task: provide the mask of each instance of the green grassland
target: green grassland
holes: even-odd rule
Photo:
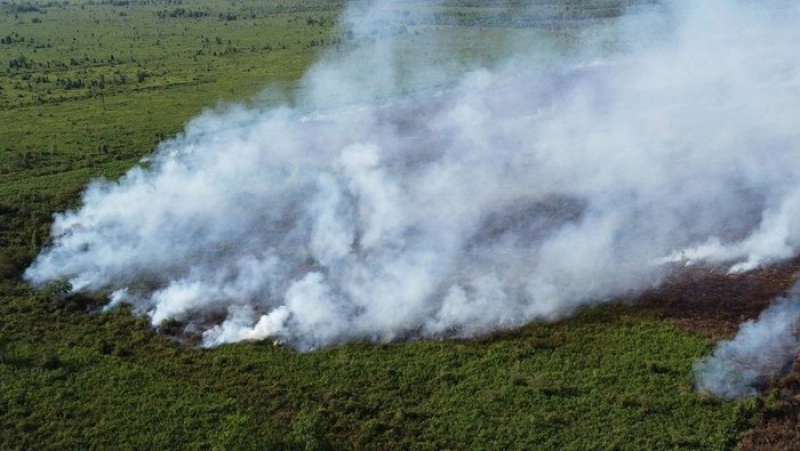
[[[557,324],[540,324],[473,340],[422,341],[379,345],[357,343],[300,355],[266,341],[201,350],[152,330],[145,318],[136,317],[124,306],[99,314],[102,297],[65,295],[58,284],[36,292],[22,283],[21,274],[47,240],[52,213],[77,206],[83,186],[94,177],[118,177],[204,109],[232,101],[255,103],[293,102],[296,82],[322,51],[335,51],[392,34],[408,53],[423,52],[433,32],[447,40],[458,60],[492,64],[519,35],[535,33],[548,36],[566,49],[578,44],[574,30],[619,14],[620,2],[525,2],[534,9],[500,9],[507,2],[451,1],[440,4],[431,18],[419,14],[425,1],[399,2],[407,21],[355,36],[337,23],[343,1],[95,0],[48,1],[0,1],[0,449],[729,449],[767,407],[755,402],[720,402],[692,390],[691,362],[710,351],[711,341],[660,321],[649,310],[622,305],[592,309]]]

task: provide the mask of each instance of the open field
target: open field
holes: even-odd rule
[[[412,341],[387,344],[355,343],[302,354],[263,341],[202,349],[175,338],[177,331],[152,329],[147,319],[135,315],[125,305],[100,313],[105,297],[65,294],[62,284],[35,291],[22,282],[22,273],[47,242],[53,213],[78,206],[84,186],[95,177],[117,178],[203,110],[234,101],[257,105],[301,103],[297,81],[322,52],[334,52],[391,34],[409,55],[426,50],[425,42],[434,32],[446,38],[456,56],[453,71],[474,60],[491,67],[521,34],[544,36],[568,53],[580,44],[577,30],[614,19],[624,2],[509,2],[534,5],[523,16],[492,2],[444,1],[432,16],[417,14],[428,5],[423,1],[402,2],[409,25],[390,24],[374,33],[352,34],[338,24],[341,1],[92,0],[0,2],[0,449],[732,449],[794,449],[800,438],[796,432],[799,370],[773,384],[764,396],[740,401],[721,401],[693,389],[692,363],[712,350],[715,339],[731,337],[740,321],[757,316],[759,309],[790,287],[799,266],[796,262],[731,279],[701,272],[684,274],[634,305],[623,303],[583,310],[570,319],[467,340]],[[410,85],[408,91],[431,87]]]

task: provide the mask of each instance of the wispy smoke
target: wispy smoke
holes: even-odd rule
[[[787,371],[794,360],[800,346],[800,303],[795,295],[792,299],[783,299],[763,312],[757,320],[744,323],[734,340],[721,342],[713,354],[695,364],[698,388],[726,398],[736,398],[757,394],[757,387],[763,387],[773,376]]]
[[[303,351],[350,340],[389,340],[406,337],[465,336],[561,317],[581,306],[637,295],[683,264],[721,263],[738,272],[796,255],[800,241],[800,60],[796,56],[800,33],[797,11],[781,3],[706,1],[672,3],[588,28],[567,57],[556,43],[541,37],[513,44],[513,58],[489,68],[473,67],[452,80],[460,66],[440,57],[447,47],[427,40],[435,65],[419,52],[398,51],[401,43],[379,36],[374,44],[327,55],[307,73],[296,107],[250,109],[240,106],[203,114],[150,158],[148,168],[134,168],[118,182],[95,181],[85,191],[82,208],[55,216],[52,243],[25,273],[35,285],[67,277],[76,290],[110,290],[113,303],[127,301],[157,324],[173,318],[202,331],[205,345],[270,337]],[[391,8],[380,2],[362,14],[373,23],[392,23]],[[749,355],[761,342],[745,338],[724,354]],[[410,88],[447,80],[449,89],[395,95]]]

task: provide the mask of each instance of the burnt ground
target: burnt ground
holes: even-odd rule
[[[760,398],[756,400],[756,418],[754,427],[743,436],[737,447],[738,450],[781,451],[793,451],[800,450],[800,363],[796,360],[790,374],[784,376],[773,383],[768,396],[764,399]]]
[[[791,261],[741,274],[727,274],[725,268],[692,267],[671,278],[657,288],[645,294],[637,303],[642,306],[655,312],[660,318],[674,322],[684,328],[716,340],[732,338],[738,330],[740,324],[749,319],[753,319],[776,298],[787,293],[800,275],[800,258]]]
[[[733,338],[742,322],[753,319],[777,297],[785,295],[800,277],[800,258],[788,262],[742,274],[728,275],[724,269],[690,268],[643,296],[638,304],[662,319],[673,322],[681,327],[716,340]],[[744,435],[737,448],[741,450],[800,450],[800,358],[793,365],[791,373],[774,381],[768,389],[769,394],[755,400],[756,418],[754,427]]]

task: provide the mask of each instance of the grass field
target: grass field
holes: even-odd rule
[[[407,52],[422,52],[431,33],[448,37],[457,61],[493,64],[518,35],[535,33],[555,39],[566,51],[578,44],[574,30],[620,14],[620,2],[532,2],[525,15],[503,9],[499,2],[445,1],[431,17],[419,14],[425,1],[398,2],[408,21],[365,35],[351,34],[338,23],[343,1],[90,0],[52,1],[0,1],[0,449],[724,449],[733,448],[751,427],[778,415],[791,416],[793,411],[774,397],[725,403],[694,391],[690,366],[714,346],[708,337],[659,319],[658,308],[620,305],[591,309],[556,324],[538,324],[473,340],[422,341],[379,345],[355,343],[302,355],[264,341],[202,350],[161,335],[124,306],[99,314],[104,298],[66,295],[58,284],[36,292],[21,281],[21,274],[47,241],[53,213],[78,205],[83,187],[94,177],[117,178],[204,109],[233,101],[260,103],[294,102],[296,82],[322,51],[336,51],[404,28],[398,40]]]

